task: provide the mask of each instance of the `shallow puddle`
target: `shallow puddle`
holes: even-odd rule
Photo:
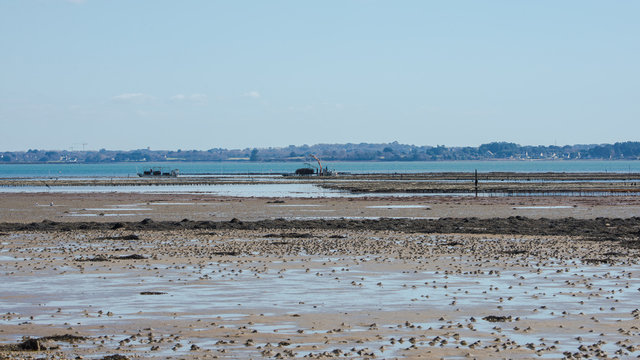
[[[149,208],[143,208],[123,207],[119,208],[115,207],[111,207],[109,208],[90,208],[78,209],[74,209],[72,210],[93,211],[150,211],[154,209]]]
[[[514,207],[514,209],[572,209],[576,207],[574,206],[516,206],[518,207]]]
[[[379,205],[374,206],[368,206],[365,208],[380,209],[418,209],[422,208],[424,209],[428,209],[431,207],[424,205]]]
[[[275,207],[319,207],[323,205],[315,204],[271,204],[266,206]]]
[[[70,214],[65,214],[65,216],[74,217],[96,217],[100,216],[109,217],[130,216],[142,216],[151,215],[151,214],[129,213],[103,213],[97,214],[89,213],[83,214],[85,213],[68,213]]]

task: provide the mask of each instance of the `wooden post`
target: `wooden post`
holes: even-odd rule
[[[478,173],[476,168],[475,173],[475,196],[477,199],[478,195]]]

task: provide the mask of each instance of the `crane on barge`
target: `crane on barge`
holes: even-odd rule
[[[321,160],[317,156],[313,154],[307,155],[315,160],[318,164],[317,168],[310,164],[306,163],[310,168],[301,168],[296,170],[295,175],[313,175],[314,173],[313,168],[315,168],[315,173],[319,176],[331,176],[337,174],[333,171],[328,169],[328,167],[323,167]]]
[[[319,176],[323,176],[325,173],[325,169],[323,167],[321,162],[319,158],[313,154],[310,154],[311,157],[317,161],[318,165],[318,174]],[[326,170],[327,172],[328,170],[328,169]]]
[[[319,158],[313,154],[310,154],[311,157],[317,161],[318,165],[318,176],[331,176],[336,175],[336,173],[328,168],[329,167],[323,167],[321,162]]]

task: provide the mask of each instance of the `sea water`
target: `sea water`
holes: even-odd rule
[[[181,174],[210,174],[214,175],[237,174],[273,174],[292,173],[298,168],[305,167],[305,163],[295,162],[276,162],[222,161],[220,162],[134,162],[87,164],[79,163],[47,164],[0,164],[0,178],[59,178],[134,177],[143,170],[152,167],[162,167],[166,169],[179,169]],[[569,172],[573,173],[586,172],[640,173],[640,161],[566,160],[550,160],[548,161],[406,161],[373,162],[355,161],[329,162],[324,163],[329,169],[344,173],[412,173],[435,172],[472,172],[476,169],[480,172]]]

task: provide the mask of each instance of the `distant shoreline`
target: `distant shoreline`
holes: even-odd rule
[[[323,144],[269,148],[226,149],[216,148],[205,150],[153,150],[149,148],[132,150],[46,150],[30,149],[26,151],[10,151],[0,152],[0,163],[69,163],[168,162],[222,161],[257,162],[296,162],[315,161],[314,157],[327,161],[425,161],[520,160],[640,160],[640,142],[627,141],[610,144],[600,144],[553,146],[530,146],[507,142],[494,142],[474,147],[420,146],[397,143]]]
[[[261,160],[257,161],[243,160],[181,160],[155,161],[132,161],[88,162],[6,162],[4,163],[0,162],[0,166],[5,165],[60,165],[75,164],[79,165],[86,164],[92,165],[107,164],[143,164],[164,163],[169,164],[192,163],[262,163],[299,163],[302,161],[296,160],[284,160],[279,159],[275,160]],[[588,159],[502,159],[498,159],[448,160],[441,159],[437,160],[341,160],[330,160],[327,162],[334,163],[366,162],[371,163],[390,163],[399,162],[403,163],[420,162],[431,162],[435,163],[442,162],[458,162],[462,163],[467,162],[586,162],[609,161],[613,162],[634,161],[640,161],[640,159],[600,159],[596,158]]]

